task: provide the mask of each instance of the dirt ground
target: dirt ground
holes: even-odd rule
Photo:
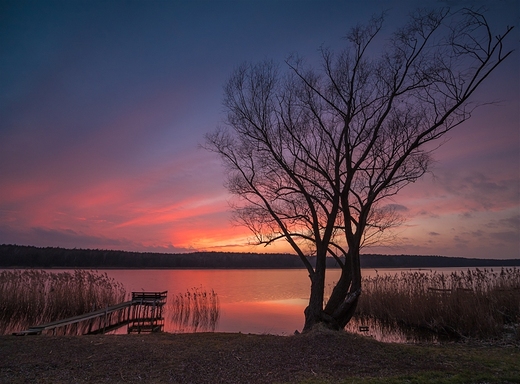
[[[77,336],[0,336],[0,383],[134,383],[297,383],[386,382],[393,380],[397,382],[421,382],[432,377],[434,382],[483,382],[520,383],[520,350],[518,346],[452,345],[418,345],[384,344],[362,336],[351,335],[344,332],[314,331],[307,334],[290,336],[256,335],[213,333]]]

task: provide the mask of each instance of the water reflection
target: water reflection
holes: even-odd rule
[[[359,334],[373,338],[378,341],[389,343],[414,343],[421,342],[436,343],[440,340],[437,335],[431,332],[423,331],[415,329],[400,327],[396,324],[384,323],[372,318],[353,318],[347,325],[345,328],[346,331],[352,333]]]
[[[307,304],[307,299],[286,299],[282,300],[247,302],[222,303],[222,309],[221,320],[219,324],[218,331],[223,332],[236,332],[260,334],[265,334],[288,335],[292,334],[297,330],[302,330],[304,318],[303,311]]]
[[[171,299],[167,309],[170,314],[169,317],[174,328],[179,332],[215,331],[217,325],[220,317],[220,309],[219,300],[217,294],[212,290],[208,292],[202,288],[194,288],[187,290],[184,294],[180,293],[176,295]]]
[[[301,331],[304,320],[304,310],[308,303],[308,299],[287,299],[281,300],[223,303],[204,310],[200,310],[200,315],[194,315],[188,316],[188,312],[175,310],[174,306],[167,308],[175,311],[169,315],[171,323],[167,325],[167,331],[175,333],[180,332],[202,332],[206,331],[233,332],[260,334],[291,335],[296,331]],[[369,318],[355,318],[344,328],[348,332],[363,335],[382,342],[395,343],[409,343],[424,342],[435,343],[439,341],[438,336],[433,333],[406,327],[400,327],[396,324],[385,323]],[[212,321],[210,315],[212,309],[214,318],[217,321]],[[192,295],[191,302],[195,301]]]
[[[164,330],[171,333],[182,332],[235,332],[263,334],[292,335],[296,330],[301,331],[304,321],[304,310],[308,302],[309,280],[306,270],[106,270],[101,272],[123,284],[127,292],[147,290],[154,291],[169,291],[168,300],[164,313]],[[424,339],[424,335],[417,336],[399,328],[365,320],[355,320],[346,327],[348,331],[362,334],[385,342],[408,342],[418,340],[432,340],[431,335]],[[192,292],[194,286],[199,286],[198,293],[208,292],[205,298],[197,296],[199,310],[193,309],[186,304],[186,292]],[[337,281],[340,272],[333,270],[327,274],[327,282]],[[24,326],[11,325],[4,328],[4,333],[14,330],[21,330]],[[371,270],[363,270],[363,276],[377,273]],[[184,296],[183,303],[174,301],[178,295]],[[358,326],[368,326],[368,332],[360,331]],[[128,328],[124,327],[113,332],[126,333]],[[212,291],[218,299],[214,305],[211,298]],[[400,270],[388,270],[387,273],[394,273]],[[206,299],[206,305],[199,304]],[[182,311],[177,310],[184,304]],[[194,302],[193,295],[189,299]]]

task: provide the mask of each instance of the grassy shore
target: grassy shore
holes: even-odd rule
[[[267,335],[224,334],[220,333],[83,336],[0,336],[0,382],[5,383],[91,383],[115,382],[126,383],[138,382],[155,383],[355,383],[520,383],[520,349],[516,346],[497,346],[478,344],[410,345],[380,343],[365,337],[323,330],[316,330],[306,334],[286,337]]]

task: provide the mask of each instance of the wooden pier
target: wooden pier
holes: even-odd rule
[[[162,292],[132,292],[132,300],[128,301],[102,309],[85,314],[65,319],[31,327],[26,330],[14,333],[15,335],[66,334],[79,334],[81,335],[105,333],[121,327],[127,325],[127,333],[134,333],[157,332],[163,330],[164,326],[163,308],[166,302],[167,295],[167,291]]]
[[[163,330],[164,326],[163,307],[166,301],[167,291],[162,292],[132,292],[132,298],[131,315],[129,316],[127,333],[159,332]]]

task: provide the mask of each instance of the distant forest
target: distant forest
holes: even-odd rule
[[[102,269],[106,268],[137,269],[179,269],[183,268],[218,269],[268,269],[305,268],[298,256],[290,254],[207,252],[198,252],[178,254],[129,252],[108,250],[70,249],[49,247],[43,248],[30,246],[8,245],[0,245],[0,268],[73,268]],[[520,266],[520,259],[501,260],[435,256],[385,255],[365,254],[361,256],[361,268],[416,268]],[[330,268],[338,268],[336,261],[331,258],[327,261]],[[314,257],[308,257],[312,264],[315,260]]]

